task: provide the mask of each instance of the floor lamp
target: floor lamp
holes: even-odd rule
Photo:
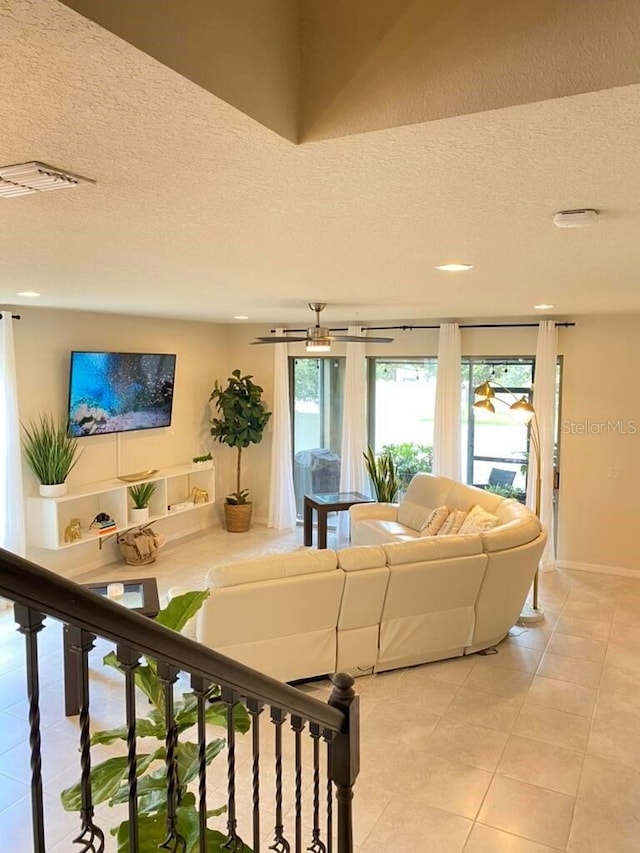
[[[515,418],[529,427],[530,442],[533,448],[534,466],[532,471],[534,478],[535,514],[540,519],[541,487],[541,477],[540,434],[534,407],[525,397],[518,397],[494,379],[492,383],[514,399],[511,404],[495,395],[495,390],[491,383],[487,380],[474,389],[474,395],[478,398],[473,407],[495,413],[495,400],[504,403]],[[532,606],[526,606],[522,612],[519,621],[524,624],[533,624],[540,621],[544,618],[544,610],[539,604],[539,574],[537,566],[533,581]]]

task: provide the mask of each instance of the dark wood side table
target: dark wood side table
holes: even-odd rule
[[[327,517],[329,513],[347,510],[355,504],[372,502],[375,500],[357,492],[340,492],[327,494],[312,494],[304,496],[304,546],[311,546],[313,541],[312,530],[312,512],[315,508],[317,515],[317,549],[327,549]]]
[[[149,618],[154,618],[160,610],[157,582],[155,577],[119,581],[114,580],[84,584],[82,586],[104,597],[108,597],[108,587],[112,584],[121,584],[124,588],[124,595],[118,598],[110,597],[110,600],[118,602],[129,609],[134,610]],[[71,648],[69,626],[65,625],[63,632],[63,651],[65,715],[72,716],[79,714],[79,701],[77,655]]]

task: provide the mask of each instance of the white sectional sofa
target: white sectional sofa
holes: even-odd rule
[[[356,544],[338,551],[303,549],[285,554],[268,555],[218,566],[206,575],[210,594],[198,614],[196,636],[201,643],[285,682],[340,671],[363,674],[469,654],[494,645],[503,639],[520,614],[547,537],[534,514],[520,503],[442,478],[422,474],[413,479],[405,498],[414,504],[405,514],[396,505],[364,504],[351,508],[352,539]],[[443,505],[463,512],[479,505],[499,519],[495,526],[486,532],[432,536],[398,519],[420,523],[420,511],[426,520],[434,509]]]

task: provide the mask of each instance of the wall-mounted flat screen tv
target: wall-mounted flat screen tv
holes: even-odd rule
[[[175,354],[162,354],[72,351],[71,355],[69,393],[69,430],[71,435],[82,436],[166,427],[171,424],[176,358]]]

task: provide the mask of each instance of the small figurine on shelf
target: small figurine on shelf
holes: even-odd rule
[[[202,488],[194,487],[192,491],[191,499],[194,504],[203,503],[207,503],[209,500],[208,490]]]
[[[72,518],[65,529],[64,536],[64,542],[68,543],[82,539],[81,530],[81,523],[79,518]]]

